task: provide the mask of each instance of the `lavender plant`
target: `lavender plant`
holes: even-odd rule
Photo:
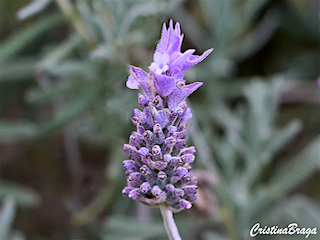
[[[167,231],[170,239],[180,239],[172,217],[172,212],[178,212],[184,209],[190,209],[197,196],[197,181],[195,176],[190,172],[192,163],[195,159],[195,146],[187,147],[188,131],[187,121],[193,116],[186,103],[185,99],[203,84],[199,82],[186,85],[186,81],[183,79],[185,70],[195,65],[203,60],[211,53],[213,49],[206,50],[201,56],[193,55],[195,49],[190,49],[182,53],[181,48],[183,37],[178,22],[174,28],[172,19],[167,30],[165,23],[163,26],[161,38],[153,57],[154,62],[149,67],[149,73],[145,73],[141,68],[130,66],[131,73],[126,83],[127,87],[131,89],[142,89],[145,94],[138,94],[138,104],[142,110],[134,109],[134,115],[131,119],[136,128],[129,137],[129,144],[124,144],[124,150],[128,153],[129,159],[123,162],[123,166],[126,171],[127,182],[128,186],[123,189],[123,194],[145,205],[153,207],[159,206],[162,213]]]

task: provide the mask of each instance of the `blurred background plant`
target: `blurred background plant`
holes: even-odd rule
[[[158,211],[147,209],[121,196],[121,190],[125,184],[121,162],[126,158],[121,147],[133,130],[129,119],[137,104],[135,92],[125,88],[129,63],[145,68],[150,64],[162,24],[171,18],[180,22],[185,38],[183,49],[194,48],[200,53],[211,47],[216,48],[209,58],[186,74],[186,81],[203,81],[204,85],[190,98],[194,117],[190,142],[198,148],[195,167],[199,182],[199,197],[192,210],[176,214],[175,218],[183,239],[249,239],[249,229],[257,222],[269,226],[278,225],[284,227],[293,221],[304,227],[320,227],[319,183],[320,151],[320,91],[315,81],[320,72],[319,2],[315,0],[91,0],[49,0],[17,1],[0,0],[0,150],[0,197],[2,201],[0,216],[0,239],[29,239],[33,240],[62,239],[164,239],[166,234]],[[287,239],[286,235],[269,239]]]

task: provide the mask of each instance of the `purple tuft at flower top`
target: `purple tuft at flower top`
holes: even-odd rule
[[[127,182],[128,186],[123,189],[123,194],[148,206],[156,206],[164,203],[171,211],[175,212],[191,208],[193,202],[197,197],[197,180],[190,171],[191,165],[195,158],[195,147],[187,147],[188,136],[186,122],[192,117],[191,110],[187,106],[185,99],[202,85],[201,81],[187,85],[183,79],[185,70],[195,65],[203,60],[211,53],[213,49],[206,50],[201,56],[193,55],[196,50],[190,49],[181,54],[181,46],[183,39],[178,22],[174,27],[171,19],[168,30],[164,23],[161,38],[153,57],[154,62],[150,65],[148,74],[138,67],[130,66],[131,73],[126,83],[127,87],[131,89],[143,89],[144,93],[138,95],[138,104],[142,110],[134,109],[134,115],[131,119],[137,129],[130,135],[129,144],[124,144],[124,150],[128,153],[129,159],[123,162],[123,166],[126,171]]]

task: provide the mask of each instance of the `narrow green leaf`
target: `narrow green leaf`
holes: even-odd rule
[[[95,87],[83,95],[74,100],[63,107],[57,112],[54,118],[55,121],[61,122],[65,122],[72,118],[82,112],[89,107],[93,100],[96,95],[98,88]]]
[[[271,137],[265,147],[265,149],[268,153],[269,151],[272,156],[276,153],[281,149],[288,143],[290,142],[297,133],[301,131],[302,127],[302,123],[300,120],[296,119],[294,120],[293,120],[284,127],[275,132]]]
[[[2,63],[8,59],[13,55],[19,52],[22,48],[26,46],[35,39],[40,36],[41,33],[53,27],[64,23],[64,17],[60,14],[55,14],[40,19],[40,20],[30,25],[12,36],[3,43],[0,44],[0,63]]]
[[[86,23],[93,33],[98,40],[101,41],[102,39],[101,33],[99,30],[99,28],[95,20],[96,20],[97,14],[95,14],[93,13],[90,5],[89,2],[81,0],[79,2],[79,0],[75,2],[76,6],[77,9],[82,18]],[[101,7],[102,3],[100,3],[100,11],[101,11],[104,9]],[[93,1],[92,4],[94,4],[98,1]]]
[[[124,19],[119,27],[118,37],[121,38],[125,38],[130,28],[130,27],[136,18],[140,16],[148,16],[153,15],[163,10],[165,6],[163,2],[151,0],[152,1],[146,1],[146,3],[144,4],[138,5],[138,4],[133,6],[126,14]]]
[[[89,108],[94,101],[99,89],[98,87],[94,86],[82,95],[73,100],[69,103],[62,107],[55,115],[53,119],[48,121],[42,124],[39,129],[38,136],[36,137],[42,137],[50,133],[55,130],[57,130],[64,126],[66,124],[78,117],[82,113]]]
[[[55,68],[56,65],[73,50],[76,46],[80,45],[83,41],[83,39],[77,34],[73,34],[64,42],[57,47],[44,57],[44,58],[41,62],[40,67],[44,69],[48,69]]]
[[[265,187],[259,189],[259,191],[254,199],[249,203],[247,207],[243,209],[244,218],[243,224],[246,224],[252,216],[257,216],[263,213],[265,213],[267,206],[270,206],[270,203],[274,202],[282,196],[283,196],[295,187],[296,187],[309,177],[317,168],[319,163],[320,149],[320,137],[318,137],[310,143],[306,148],[272,177]]]
[[[40,12],[46,8],[51,2],[53,0],[33,0],[33,1],[24,7],[19,10],[17,14],[17,18],[21,20],[23,20],[36,14]]]
[[[0,183],[0,199],[4,198],[6,196],[12,196],[15,200],[16,201],[18,206],[27,208],[36,206],[39,204],[41,200],[40,196],[37,192],[32,189],[22,185],[12,182],[1,180]]]
[[[48,71],[51,75],[60,77],[72,75],[71,74],[81,75],[84,74],[92,74],[96,73],[99,68],[94,62],[90,61],[65,61],[64,63],[53,66],[48,69]]]
[[[28,103],[34,105],[43,105],[48,103],[52,101],[58,97],[64,96],[70,93],[72,87],[70,81],[64,81],[64,79],[61,79],[63,80],[57,82],[52,85],[47,87],[44,89],[39,87],[31,89],[28,91],[25,98]]]
[[[29,139],[35,136],[37,131],[37,128],[35,124],[29,121],[25,120],[25,121],[18,120],[16,121],[0,121],[0,140],[11,140],[9,139],[16,140],[22,140]]]
[[[16,208],[16,204],[15,200],[12,196],[8,196],[4,198],[0,214],[0,239],[5,240],[7,240],[8,239],[12,224],[15,216]]]
[[[231,45],[225,51],[228,57],[236,61],[242,61],[249,58],[251,56],[263,47],[268,41],[279,25],[280,21],[278,12],[270,11],[264,17],[254,29],[244,38],[242,40],[238,39]]]
[[[315,227],[320,228],[320,206],[314,201],[306,196],[302,195],[294,195],[289,199],[285,199],[281,201],[269,211],[266,214],[262,221],[266,224],[274,224],[281,219],[285,220],[289,222],[295,222],[300,223],[305,225],[299,227]]]
[[[261,9],[270,1],[268,0],[246,0],[248,1],[244,1],[243,11],[248,14],[245,15],[248,23],[253,22],[255,17],[260,13],[261,13]]]
[[[311,173],[315,170],[319,161],[320,151],[320,137],[318,137],[310,143],[306,148],[282,169],[270,180],[267,189],[265,190],[270,196],[270,194],[275,197],[280,195],[291,190],[299,184],[308,177],[309,177]]]
[[[203,37],[207,35],[206,31],[202,28],[194,16],[187,11],[185,6],[181,5],[180,7],[179,5],[179,11],[174,11],[174,14],[176,21],[182,22],[184,23],[183,30],[183,31],[188,38],[196,47],[196,49],[203,50],[210,44],[206,43],[209,38],[207,37]],[[182,1],[178,1],[179,3]],[[173,9],[175,8],[170,8]]]
[[[0,83],[15,82],[33,81],[35,76],[35,70],[38,60],[32,58],[32,59],[25,58],[16,59],[6,63],[0,65]]]

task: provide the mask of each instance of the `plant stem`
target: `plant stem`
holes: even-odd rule
[[[170,240],[181,240],[177,227],[173,218],[173,214],[168,208],[166,205],[160,205],[160,208],[164,223],[168,236]]]

